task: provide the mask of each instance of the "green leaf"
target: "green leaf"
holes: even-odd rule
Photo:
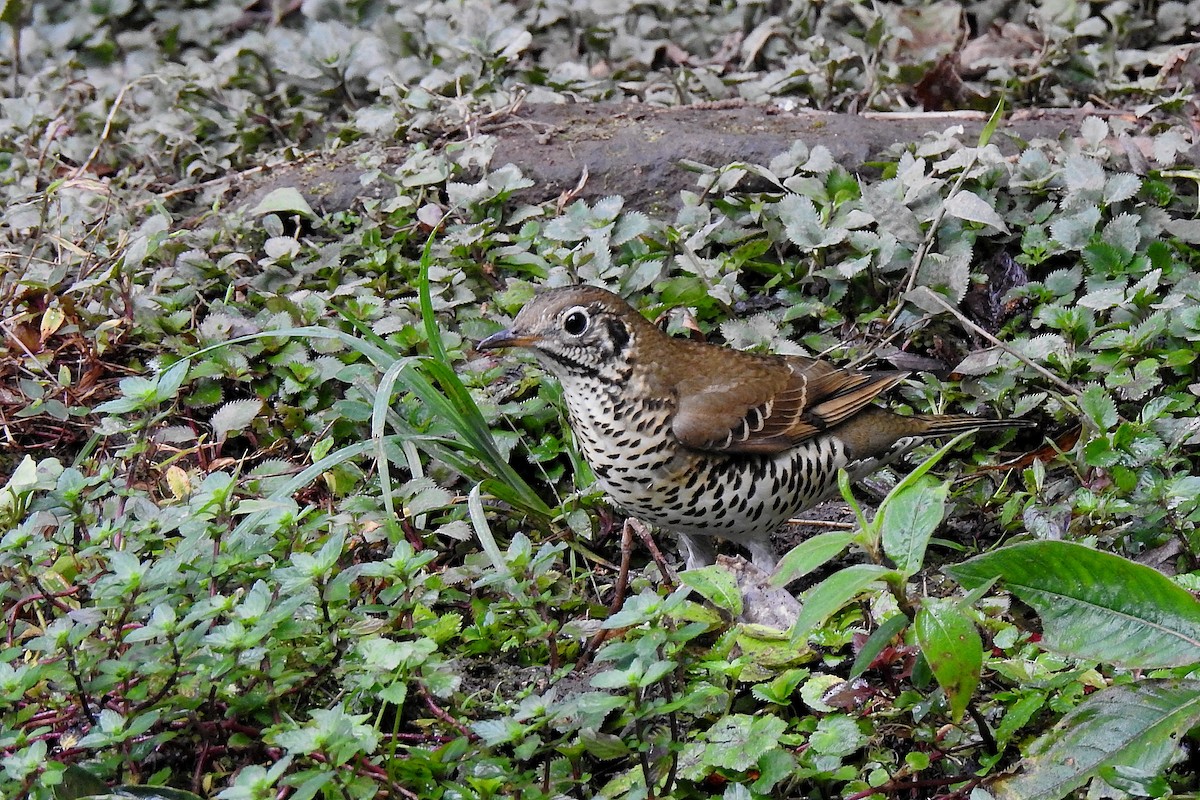
[[[19,26],[24,8],[24,3],[20,0],[4,0],[2,7],[0,7],[0,22],[6,23],[14,28],[14,38],[20,34],[17,30]]]
[[[815,570],[843,552],[853,541],[853,534],[847,531],[833,531],[817,535],[802,542],[791,549],[780,561],[770,579],[770,586],[783,587]]]
[[[1081,409],[1099,431],[1106,431],[1116,426],[1119,420],[1115,402],[1106,390],[1098,384],[1091,384],[1085,388],[1080,397],[1079,404]]]
[[[719,720],[705,733],[704,762],[711,765],[739,771],[744,771],[755,765],[761,756],[779,746],[779,740],[787,726],[786,721],[776,716],[753,717],[745,714],[732,714]]]
[[[999,800],[1056,800],[1079,788],[1104,767],[1123,766],[1154,774],[1165,768],[1178,749],[1180,737],[1200,721],[1200,680],[1146,680],[1135,684],[1109,688],[1088,698],[1064,717],[1047,736],[1040,740],[1023,763],[1020,775],[995,784],[993,788]]]
[[[316,214],[298,190],[293,187],[280,187],[267,194],[250,213],[255,216],[272,213],[297,214],[311,218],[315,218]]]
[[[701,568],[689,570],[679,573],[680,581],[695,590],[715,606],[735,617],[741,614],[743,609],[743,600],[732,572],[716,564]]]
[[[1008,233],[1008,228],[1000,214],[984,199],[977,194],[963,190],[951,195],[945,202],[945,212],[950,216],[970,222],[975,222],[990,226],[1001,232]]]
[[[1002,97],[994,109],[987,122],[981,131],[978,141],[978,147],[981,148],[987,146],[1003,118],[1005,105]]]
[[[950,703],[952,720],[958,723],[979,684],[983,661],[982,642],[974,622],[962,610],[955,601],[928,597],[923,603],[916,616],[914,630],[919,645],[936,679]]]
[[[164,402],[174,398],[180,386],[187,375],[190,364],[190,360],[186,358],[176,362],[158,375],[155,385],[155,396],[158,402]]]
[[[802,610],[791,633],[791,643],[794,645],[804,641],[812,630],[826,621],[829,617],[856,597],[871,583],[896,575],[896,571],[872,564],[856,564],[839,571],[815,586],[805,595]]]
[[[80,766],[71,764],[63,770],[61,782],[53,790],[54,800],[76,800],[94,795],[104,794],[110,791],[107,784]]]
[[[915,481],[904,480],[890,493],[880,511],[882,522],[882,542],[884,551],[906,577],[914,575],[922,568],[924,556],[932,533],[943,520],[945,503],[949,490],[949,482],[938,483],[930,478],[919,476]]]
[[[985,554],[944,570],[967,589],[999,576],[1006,589],[1037,610],[1044,626],[1042,645],[1046,648],[1082,659],[1103,661],[1129,668],[1156,668],[1200,663],[1200,603],[1191,594],[1154,569],[1119,557],[1063,541],[1025,542]]]

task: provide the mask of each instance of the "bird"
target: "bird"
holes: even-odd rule
[[[479,341],[477,350],[520,348],[530,351],[543,368],[560,381],[571,430],[599,485],[624,512],[679,536],[688,570],[714,563],[716,536],[744,546],[755,565],[770,573],[777,560],[769,535],[792,517],[836,493],[839,468],[856,481],[903,456],[924,441],[968,431],[1030,426],[1028,421],[987,419],[966,415],[900,415],[872,403],[880,395],[905,380],[909,372],[843,369],[825,360],[797,355],[760,354],[668,335],[613,292],[593,285],[571,285],[541,291],[519,310],[511,326]]]

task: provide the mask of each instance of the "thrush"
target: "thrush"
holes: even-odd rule
[[[520,310],[511,327],[481,340],[478,349],[525,347],[561,382],[572,431],[601,488],[625,511],[681,537],[688,569],[711,563],[715,556],[714,535],[743,545],[756,565],[771,570],[777,558],[768,537],[785,521],[836,492],[839,468],[857,480],[902,456],[926,440],[972,430],[1026,426],[1026,421],[982,419],[964,415],[900,415],[871,404],[876,397],[907,378],[908,372],[848,370],[816,358],[752,353],[668,336],[617,295],[597,287],[583,285],[544,290]]]

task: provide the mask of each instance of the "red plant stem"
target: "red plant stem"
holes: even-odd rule
[[[418,691],[424,701],[425,705],[434,716],[458,730],[471,741],[478,741],[478,736],[472,732],[437,704],[423,684],[417,683]]]
[[[21,598],[14,603],[10,610],[10,616],[6,641],[6,646],[12,646],[14,642],[15,630],[18,614],[22,607],[30,603],[46,601],[50,602],[59,610],[65,613],[70,612],[72,609],[64,603],[60,602],[58,598],[75,595],[80,591],[80,587],[74,585],[70,588],[59,592],[47,593],[38,593]]]

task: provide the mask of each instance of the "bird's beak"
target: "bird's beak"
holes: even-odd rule
[[[536,337],[517,334],[511,329],[506,329],[487,337],[478,343],[476,347],[477,350],[484,350],[515,347],[525,347],[532,346],[536,341]]]

